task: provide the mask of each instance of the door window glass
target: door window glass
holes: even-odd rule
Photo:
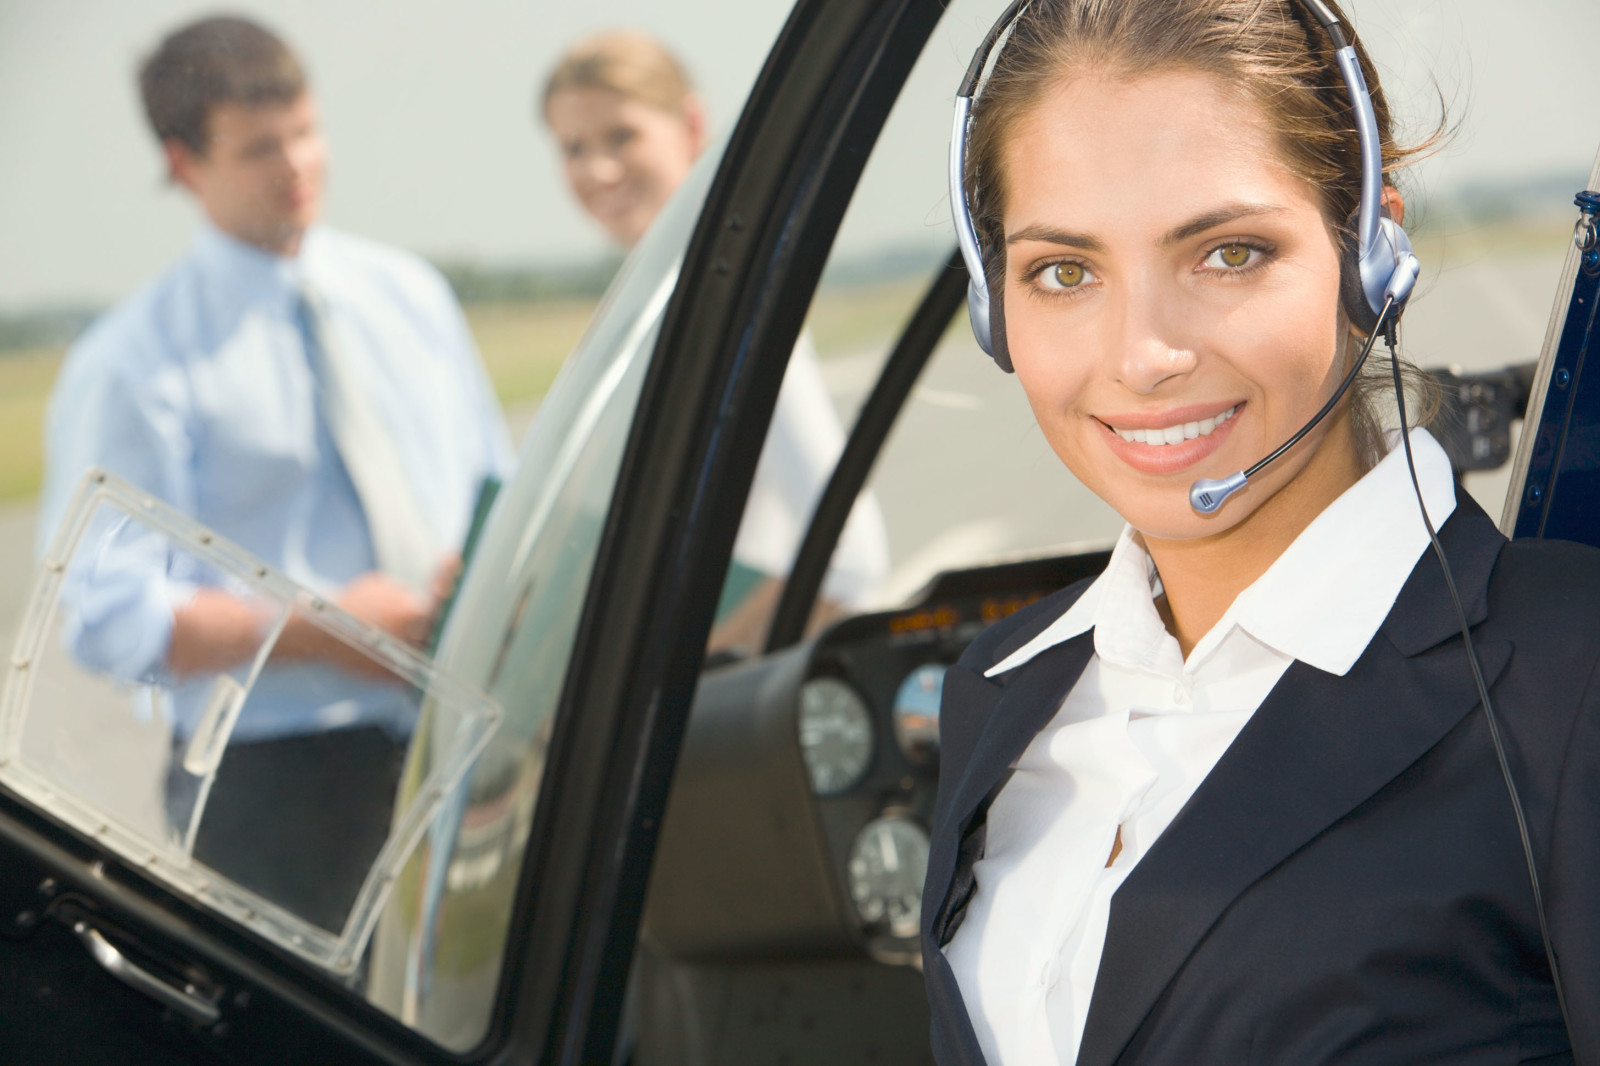
[[[95,460],[280,569],[311,594],[339,602],[357,571],[387,568],[384,519],[369,512],[368,481],[329,384],[367,356],[372,414],[385,423],[440,556],[478,543],[445,628],[403,638],[473,676],[464,686],[515,708],[461,789],[438,783],[457,743],[420,701],[385,720],[330,681],[301,672],[304,736],[374,748],[324,753],[323,765],[371,769],[380,844],[394,805],[437,805],[454,823],[427,828],[415,859],[397,873],[374,937],[344,937],[350,918],[320,913],[307,931],[333,941],[309,954],[351,977],[376,1005],[443,1043],[466,1048],[482,1040],[500,981],[504,938],[550,729],[624,441],[680,258],[721,143],[790,8],[786,0],[739,4],[492,5],[471,10],[411,0],[258,7],[248,17],[281,39],[303,69],[326,161],[320,188],[297,187],[297,204],[365,274],[299,277],[306,256],[254,242],[203,202],[146,122],[137,72],[167,36],[207,14],[143,2],[92,13],[82,4],[21,0],[0,13],[0,313],[0,639],[15,637],[40,558],[84,469],[90,434],[115,421],[136,445],[159,436],[168,447],[138,472],[115,446]],[[244,753],[270,744],[255,728],[285,649],[241,646],[236,663],[176,689],[140,672],[95,674],[102,693],[71,732],[38,717],[23,738],[122,738],[110,759],[129,779],[78,766],[73,787],[129,820],[174,869],[186,835],[256,897],[278,891],[207,845],[229,789],[213,783],[199,830],[177,834],[204,789],[167,789],[163,768],[204,762],[183,715],[196,704],[196,722],[236,717],[217,775],[263,798],[270,787]],[[564,50],[584,37],[622,26],[655,36],[688,71],[702,128],[700,168],[630,258],[601,216],[638,190],[622,180],[593,202],[570,186],[566,144],[551,132],[541,90]],[[152,298],[203,244],[289,284],[267,294],[206,268],[186,293],[221,291],[242,310]],[[115,420],[81,399],[107,378],[149,385],[161,398]],[[186,556],[158,529],[142,540],[151,583],[180,595]],[[321,809],[304,813],[306,834],[355,818],[353,806],[319,790]],[[375,544],[280,533],[366,519]],[[501,483],[492,517],[473,538],[474,492],[489,473]],[[36,678],[30,706],[53,706],[72,692]],[[59,611],[41,645],[69,666]],[[106,357],[108,351],[160,358],[161,374]],[[141,341],[101,345],[90,369],[81,353],[123,329]],[[409,584],[433,609],[441,600],[423,575]],[[322,486],[286,507],[284,485]],[[46,80],[74,86],[66,95],[31,91]],[[160,625],[133,639],[157,641]]]
[[[855,610],[901,605],[939,570],[1080,542],[1109,540],[1121,526],[1112,513],[1068,474],[1043,440],[1015,378],[1001,373],[973,341],[964,310],[957,315],[910,396],[874,467],[861,501],[881,517],[887,561],[868,598],[845,606]],[[946,184],[948,140],[954,91],[977,43],[1004,5],[985,2],[951,6],[905,83],[862,174],[809,312],[808,331],[815,339],[823,375],[840,419],[849,426],[872,388],[900,332],[955,244]]]
[[[518,474],[501,492],[458,594],[436,658],[440,667],[489,693],[508,713],[464,783],[445,800],[449,808],[405,871],[375,937],[367,988],[370,999],[448,1047],[470,1047],[483,1037],[499,982],[505,938],[554,720],[588,583],[635,407],[683,253],[721,149],[704,158],[628,261],[543,404],[523,444]]]
[[[156,879],[292,952],[340,974],[351,974],[401,863],[498,723],[499,707],[425,660],[114,475],[90,473],[47,558],[0,697],[0,782]],[[203,605],[223,604],[237,632],[234,646],[206,661],[184,656],[181,630]],[[408,741],[426,737],[427,759],[413,761],[414,784],[395,802]],[[276,739],[285,720],[319,725],[316,741]],[[352,756],[329,765],[312,745],[332,742]],[[364,751],[375,745],[392,754],[387,764]],[[376,726],[340,729],[356,718]]]

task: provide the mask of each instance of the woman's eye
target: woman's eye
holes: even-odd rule
[[[1221,269],[1236,269],[1250,265],[1258,259],[1261,254],[1259,250],[1248,245],[1236,242],[1224,244],[1213,250],[1207,258],[1205,266]]]
[[[1044,288],[1056,290],[1065,290],[1079,287],[1092,276],[1084,265],[1077,262],[1067,261],[1048,266],[1038,276]]]

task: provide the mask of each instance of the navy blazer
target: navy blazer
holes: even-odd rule
[[[1420,558],[1378,634],[1343,678],[1294,662],[1196,792],[1116,893],[1078,1061],[1081,1066],[1121,1064],[1363,1064],[1572,1062],[1543,950],[1519,836],[1440,567],[1430,549]],[[1468,615],[1529,824],[1580,1062],[1600,1065],[1600,702],[1593,674],[1600,659],[1600,551],[1550,540],[1509,542],[1464,494],[1440,534]],[[959,926],[974,889],[972,864],[983,855],[986,811],[1028,743],[1050,720],[1093,654],[1092,634],[1073,637],[996,679],[982,674],[1058,618],[1085,588],[1081,583],[1025,609],[982,634],[947,676],[941,713],[941,770],[923,909],[923,949],[935,1058],[946,1066],[984,1062],[951,968],[941,950]]]

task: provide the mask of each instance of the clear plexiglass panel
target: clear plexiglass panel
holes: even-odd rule
[[[402,888],[391,897],[374,938],[366,987],[369,1000],[445,1047],[467,1049],[482,1041],[492,1015],[519,881],[557,709],[629,430],[685,247],[724,146],[720,141],[708,150],[617,275],[587,332],[558,377],[522,444],[518,472],[499,494],[463,580],[436,658],[441,665],[493,695],[508,716],[401,875]]]
[[[275,572],[203,527],[107,472],[90,471],[43,566],[0,698],[0,784],[136,868],[292,952],[341,974],[353,971],[398,870],[502,717],[493,699],[442,672],[411,649]],[[291,758],[267,777],[249,754],[276,723],[293,718],[300,734],[360,736],[342,727],[358,717],[393,738],[397,769],[408,742],[407,788],[349,780],[321,782],[342,800],[317,825],[301,824],[273,798],[285,787],[320,787]],[[196,604],[221,602],[243,622],[238,639],[203,662],[178,656],[173,620]],[[299,834],[337,832],[342,815],[354,807],[377,812],[378,832],[354,840],[343,872],[328,868],[325,849],[296,849]],[[237,829],[218,829],[217,803],[252,806],[262,839],[240,839]],[[288,842],[269,852],[264,839]]]

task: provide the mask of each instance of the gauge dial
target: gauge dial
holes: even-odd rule
[[[814,793],[823,796],[837,795],[858,783],[870,763],[874,750],[872,717],[865,701],[850,685],[836,678],[818,677],[806,682],[800,689],[798,723],[800,747]]]
[[[858,835],[852,848],[848,866],[849,889],[859,916],[869,926],[886,926],[890,935],[899,938],[914,938],[919,932],[921,892],[926,874],[930,840],[921,825],[903,817],[887,816],[869,823]]]
[[[915,765],[926,765],[937,760],[939,748],[939,713],[946,667],[939,664],[924,664],[908,674],[898,689],[893,706],[893,721],[897,742],[907,761]]]

